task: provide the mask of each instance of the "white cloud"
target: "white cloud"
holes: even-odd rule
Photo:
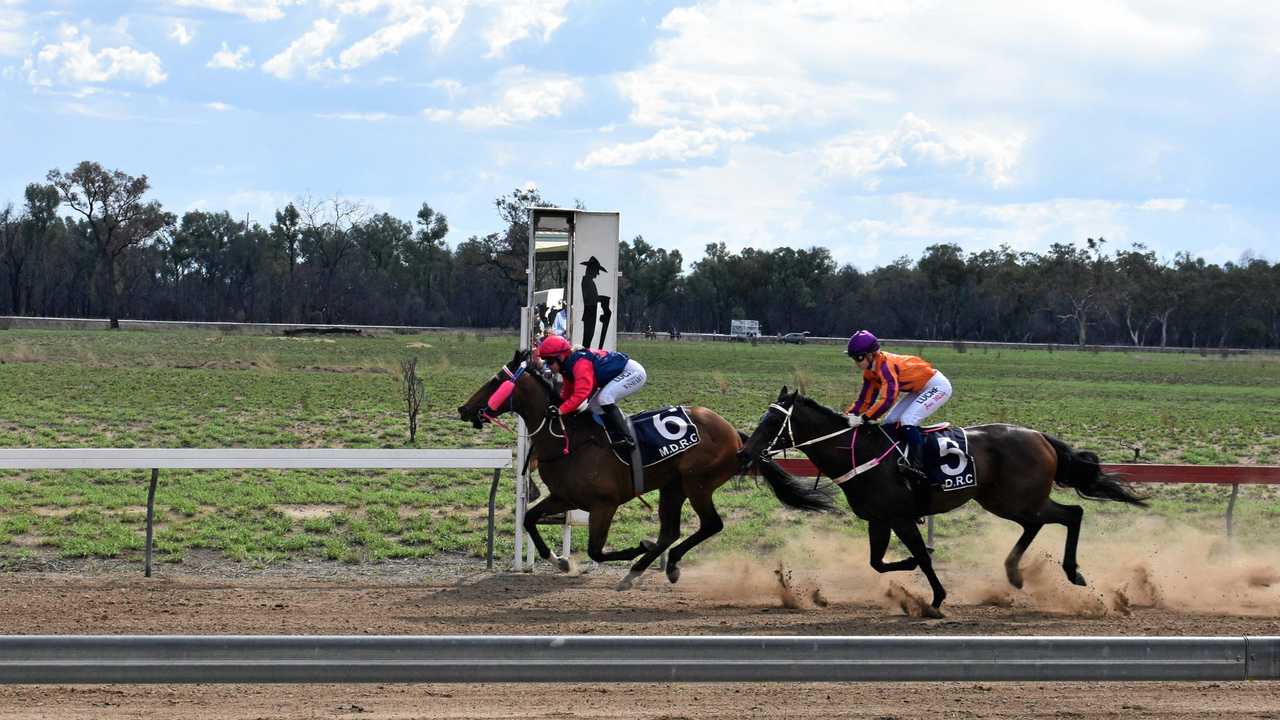
[[[1187,201],[1185,198],[1152,198],[1138,206],[1139,209],[1151,211],[1180,212],[1186,207]]]
[[[285,17],[284,8],[292,5],[301,4],[303,0],[177,0],[178,6],[202,8],[232,14],[240,15],[252,21],[262,21],[277,20]]]
[[[30,44],[25,31],[26,23],[26,14],[17,7],[18,3],[0,1],[0,56],[22,56],[27,52]]]
[[[325,66],[319,60],[324,51],[338,38],[338,23],[320,19],[315,22],[310,30],[293,42],[283,51],[262,64],[262,70],[280,79],[291,79],[301,68],[313,72]]]
[[[207,63],[207,67],[216,69],[243,70],[253,67],[254,63],[248,59],[249,50],[247,46],[242,45],[233,51],[227,42],[223,41],[220,48]]]
[[[485,33],[489,48],[486,58],[496,58],[504,56],[507,47],[516,42],[530,36],[532,31],[540,31],[543,42],[548,41],[554,32],[566,19],[564,12],[568,0],[502,0],[498,4],[498,15]]]
[[[447,122],[451,120],[455,117],[455,113],[451,110],[432,108],[427,108],[422,111],[423,116],[428,120],[434,122]]]
[[[876,189],[879,181],[878,174],[886,171],[914,167],[936,169],[959,166],[969,175],[983,175],[996,189],[1013,183],[1013,173],[1025,143],[1025,134],[1016,132],[1001,137],[974,131],[948,133],[938,129],[912,113],[907,113],[892,132],[881,134],[853,133],[827,143],[822,152],[822,164],[833,173],[864,178],[868,189]]]
[[[740,129],[726,129],[712,127],[699,129],[677,128],[663,128],[650,138],[641,142],[625,143],[599,148],[588,154],[578,165],[583,169],[602,166],[613,167],[632,165],[641,161],[667,160],[680,162],[693,158],[710,157],[726,144],[746,141],[753,133]]]
[[[542,77],[530,76],[524,68],[513,68],[504,72],[500,81],[505,87],[498,99],[490,104],[476,106],[459,111],[431,108],[425,109],[422,114],[430,120],[439,122],[455,120],[466,126],[478,128],[515,125],[549,117],[559,117],[565,106],[582,98],[584,93],[579,79],[564,76]]]
[[[64,24],[59,31],[61,43],[47,44],[39,50],[34,58],[28,57],[24,65],[30,84],[48,87],[54,85],[54,76],[65,84],[102,83],[117,80],[137,82],[147,86],[155,85],[166,80],[167,76],[157,55],[127,47],[104,48],[95,52],[91,49],[92,41],[88,35],[82,35],[76,27]]]
[[[187,26],[181,21],[173,21],[169,36],[180,45],[185,46],[189,44],[193,39],[193,35]]]
[[[212,102],[206,103],[205,107],[218,112],[225,112],[233,109],[234,108],[230,105],[220,101],[214,101]]]
[[[435,37],[438,45],[442,46],[447,43],[460,23],[461,17],[452,17],[443,9],[434,7],[430,9],[415,7],[404,16],[381,28],[372,34],[356,42],[342,52],[339,57],[339,65],[346,69],[356,68],[369,63],[387,53],[394,53],[409,40],[429,32]]]
[[[349,121],[374,122],[381,122],[393,118],[391,114],[379,112],[368,113],[352,112],[347,112],[343,113],[329,113],[317,114],[316,117],[323,119],[331,119]]]

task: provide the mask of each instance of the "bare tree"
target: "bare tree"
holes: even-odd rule
[[[318,266],[321,276],[320,301],[324,323],[334,322],[335,306],[333,292],[336,277],[348,255],[358,246],[352,229],[364,221],[369,212],[365,205],[336,196],[326,200],[315,200],[309,197],[301,199],[299,210],[302,222],[301,246],[303,255]]]
[[[66,175],[56,168],[48,173],[47,179],[57,190],[62,201],[86,218],[100,261],[106,269],[108,282],[108,312],[111,328],[119,329],[119,301],[118,264],[120,256],[131,247],[143,244],[164,228],[174,222],[173,216],[162,211],[160,204],[154,201],[144,203],[142,197],[150,187],[146,175],[135,178],[118,170],[108,172],[99,163],[84,161]]]
[[[412,357],[401,362],[402,373],[403,391],[407,406],[409,426],[409,444],[415,443],[416,436],[418,415],[422,403],[425,398],[424,381],[416,376],[417,357]]]

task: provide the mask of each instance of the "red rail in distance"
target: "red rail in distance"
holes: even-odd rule
[[[1125,481],[1139,483],[1182,483],[1237,484],[1280,484],[1280,466],[1262,465],[1197,465],[1175,464],[1103,464],[1104,471],[1123,475]],[[817,469],[808,459],[802,458],[779,459],[775,460],[788,474],[811,477],[817,475]]]

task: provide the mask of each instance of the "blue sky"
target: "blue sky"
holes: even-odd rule
[[[226,209],[267,224],[274,209],[299,198],[341,196],[409,220],[423,201],[450,217],[450,243],[500,229],[492,200],[518,187],[535,186],[551,201],[622,212],[624,239],[639,234],[694,261],[708,242],[724,241],[730,248],[824,245],[840,260],[867,270],[944,241],[975,251],[1004,243],[1027,251],[1101,235],[1115,248],[1141,241],[1166,259],[1183,250],[1222,263],[1249,254],[1279,260],[1280,3],[1075,0],[1070,3],[901,1],[580,2],[569,0],[0,0],[0,129],[6,141],[0,171],[0,202],[19,202],[24,185],[85,159],[151,178],[155,195],[169,210]]]

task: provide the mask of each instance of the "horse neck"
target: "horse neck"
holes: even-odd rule
[[[835,476],[845,473],[853,467],[853,461],[864,462],[881,454],[888,446],[888,441],[878,427],[867,425],[852,429],[849,433],[841,434],[810,446],[800,448],[818,468],[828,475]],[[799,418],[793,417],[793,422],[799,421],[793,431],[800,437],[817,437],[840,430],[848,425],[848,420],[843,416],[827,412],[813,407],[806,406]],[[854,442],[855,448],[850,452],[850,442]]]
[[[524,422],[528,432],[532,433],[540,427],[546,419],[548,406],[551,400],[538,380],[531,376],[526,375],[518,380],[512,396],[512,409]],[[550,434],[544,431],[531,438],[535,445],[542,443],[550,444],[552,438]]]

